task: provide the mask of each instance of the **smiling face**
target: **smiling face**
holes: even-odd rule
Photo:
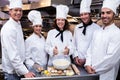
[[[39,36],[40,36],[42,28],[42,26],[40,25],[34,25],[33,27],[34,33],[38,35]]]
[[[107,8],[102,8],[101,13],[101,17],[102,21],[105,26],[111,25],[114,21],[114,15],[115,15],[112,10],[111,10]]]
[[[63,29],[65,25],[65,19],[59,18],[61,19],[56,19],[56,23],[60,30],[64,30]]]
[[[13,8],[15,9],[10,9],[9,12],[10,16],[16,21],[19,21],[21,19],[22,15],[22,9],[20,8]]]
[[[81,13],[80,16],[80,18],[82,21],[83,22],[86,24],[88,24],[90,20],[90,13],[84,12],[86,13]]]

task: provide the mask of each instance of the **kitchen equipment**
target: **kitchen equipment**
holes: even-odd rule
[[[75,64],[71,64],[72,67],[75,73],[75,74],[80,75],[80,71],[79,70],[76,66]]]
[[[69,61],[66,59],[55,59],[54,58],[53,63],[54,68],[63,70],[68,68],[70,65],[70,61]]]

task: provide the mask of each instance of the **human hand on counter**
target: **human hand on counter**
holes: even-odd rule
[[[63,55],[68,55],[69,53],[69,48],[67,47],[65,47],[63,53],[65,54]]]
[[[95,72],[95,70],[91,67],[93,66],[85,66],[85,68],[89,74],[94,74]]]
[[[74,58],[75,63],[80,66],[84,66],[86,60],[84,59],[79,59],[78,55],[77,57]]]
[[[25,74],[24,77],[27,78],[31,78],[35,77],[35,74],[33,72],[29,72]]]
[[[79,60],[78,56],[74,58],[74,62],[78,65],[79,65]]]
[[[53,54],[56,55],[58,54],[58,49],[56,45],[55,48],[53,50]]]
[[[78,61],[80,64],[80,66],[84,66],[86,59],[79,59]]]

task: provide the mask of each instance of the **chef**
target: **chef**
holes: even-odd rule
[[[42,22],[41,14],[40,12],[36,10],[31,10],[33,11],[30,11],[28,15],[28,19],[31,21],[33,25],[32,26],[34,33],[33,31],[32,35],[27,38],[25,42],[26,48],[26,60],[25,62],[27,66],[29,69],[30,70],[37,74],[40,70],[42,70],[43,67],[45,70],[47,63],[47,53],[45,51],[45,39],[42,35],[41,33],[42,29],[42,25],[43,27]]]
[[[62,58],[66,59],[70,61],[70,55],[73,54],[74,50],[72,40],[72,33],[68,30],[69,26],[67,19],[66,19],[69,9],[66,5],[58,5],[56,8],[56,18],[54,24],[55,29],[50,30],[48,33],[48,35],[46,41],[46,47],[45,47],[47,52],[49,55],[49,60],[48,65],[52,65],[52,61],[55,59]]]
[[[103,25],[102,29],[95,31],[95,33],[94,33],[92,41],[89,48],[87,52],[87,56],[86,60],[85,67],[89,74],[90,73],[95,73],[95,72],[100,74],[100,80],[116,80],[116,78],[119,66],[120,52],[119,53],[120,49],[120,29],[116,26],[114,22],[114,18],[116,13],[116,9],[119,4],[120,4],[120,1],[118,0],[111,1],[107,0],[105,0],[103,3],[103,5],[101,11],[101,18],[104,25]]]
[[[87,50],[90,44],[93,34],[94,31],[98,29],[100,29],[100,27],[92,21],[90,15],[91,17],[91,12],[90,7],[92,0],[83,0],[81,1],[80,10],[80,15],[81,23],[76,26],[74,32],[74,38],[75,52],[73,55],[74,60],[77,65],[82,66],[83,66],[86,60],[86,56]]]
[[[19,20],[21,19],[22,15],[22,0],[10,0],[9,10],[10,18],[4,25],[1,30],[1,36],[2,52],[2,69],[4,73],[4,79],[7,80],[20,80],[20,76],[23,75],[24,75],[24,77],[28,78],[36,76],[35,75],[35,74],[31,72],[29,72],[25,65],[23,63],[25,59],[25,48],[24,43],[23,34],[20,22]]]

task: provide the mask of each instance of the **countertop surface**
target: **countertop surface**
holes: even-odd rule
[[[84,68],[78,67],[78,68],[80,71],[80,75],[66,76],[58,76],[46,77],[42,77],[28,78],[23,78],[20,80],[99,80],[99,75],[97,74],[88,74]]]

